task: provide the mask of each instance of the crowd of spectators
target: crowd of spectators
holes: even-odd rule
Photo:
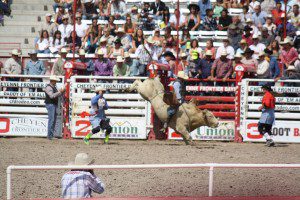
[[[79,57],[76,61],[86,63],[86,68],[75,69],[73,74],[104,76],[147,76],[146,66],[152,61],[168,65],[170,69],[168,75],[175,78],[178,71],[183,71],[191,78],[207,78],[212,80],[234,78],[234,67],[239,64],[244,66],[246,72],[245,77],[271,78],[277,81],[282,75],[286,77],[299,77],[300,72],[299,51],[299,37],[296,32],[300,30],[299,0],[288,0],[287,15],[286,38],[284,38],[284,25],[285,18],[284,5],[281,1],[267,0],[260,1],[252,0],[252,2],[219,0],[212,4],[209,0],[199,0],[198,4],[189,4],[186,8],[190,11],[186,14],[181,13],[181,9],[175,9],[174,14],[170,13],[171,9],[162,0],[156,0],[152,3],[145,3],[129,7],[123,0],[100,1],[90,0],[77,0],[77,6],[75,20],[73,22],[73,1],[67,0],[55,1],[53,14],[48,13],[40,27],[39,36],[36,40],[35,52],[30,53],[31,60],[26,65],[26,73],[43,74],[46,70],[30,70],[31,67],[36,67],[37,60],[36,53],[49,53],[61,55],[54,63],[50,73],[56,75],[64,75],[65,71],[63,67],[64,62],[69,59],[66,54],[72,51],[73,39],[75,43],[75,50]],[[220,39],[216,38],[204,39],[195,35],[190,35],[190,31],[225,31],[227,36]],[[4,67],[6,73],[21,73],[21,70],[12,71],[12,61],[8,60]],[[228,10],[232,8],[241,8],[243,12],[239,15],[230,16]],[[179,26],[180,34],[178,39],[173,33]],[[145,31],[153,31],[153,35],[147,37],[144,35]],[[175,61],[178,52],[180,59],[179,65],[177,67]],[[86,58],[86,54],[95,54],[95,59]],[[123,24],[114,23],[117,20],[126,20]],[[222,45],[213,46],[217,39]],[[105,19],[108,23],[98,23]],[[74,22],[77,30],[73,32]],[[90,20],[91,24],[87,25],[86,20]],[[206,43],[206,46],[198,46],[202,43]],[[179,41],[179,48],[177,51],[177,41]],[[291,71],[298,75],[291,75]],[[16,56],[12,56],[14,60]]]

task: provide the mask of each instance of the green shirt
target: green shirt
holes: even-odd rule
[[[113,76],[129,76],[130,72],[129,68],[123,63],[122,67],[121,68],[116,65],[118,64],[114,65],[113,70]]]

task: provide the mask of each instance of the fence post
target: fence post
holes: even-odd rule
[[[10,165],[7,169],[7,200],[11,200],[12,197],[11,196],[12,191],[11,190],[11,175],[12,169],[11,171],[11,167]]]
[[[213,196],[213,179],[214,167],[212,166],[210,166],[209,171],[209,197]]]
[[[240,133],[240,111],[241,87],[241,81],[243,77],[244,73],[244,68],[242,65],[238,65],[235,67],[236,77],[236,84],[235,101],[235,134],[234,141],[237,142],[242,142],[243,140],[243,139]]]

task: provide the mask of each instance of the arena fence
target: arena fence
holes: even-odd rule
[[[130,165],[93,165],[83,166],[73,165],[75,166],[69,165],[65,166],[60,165],[44,166],[9,166],[7,169],[7,200],[11,200],[13,198],[12,193],[12,170],[46,170],[77,169],[91,169],[108,170],[133,169],[131,170],[138,169],[173,169],[196,168],[209,168],[209,179],[208,183],[209,187],[208,196],[213,196],[213,191],[214,169],[217,168],[267,168],[271,169],[282,168],[293,168],[298,169],[300,168],[300,164],[228,164],[208,163],[203,164],[152,164]]]
[[[96,86],[101,86],[109,90],[104,95],[108,103],[109,108],[106,112],[107,117],[111,120],[112,129],[111,138],[126,139],[146,139],[151,127],[151,104],[143,99],[138,93],[130,93],[123,91],[130,86],[135,79],[145,79],[145,77],[125,77],[117,78],[119,77],[79,76],[71,76],[70,97],[70,111],[71,115],[70,118],[71,124],[70,128],[72,137],[77,138],[83,137],[92,130],[90,124],[88,117],[85,113],[89,112],[91,98],[96,95],[92,91]],[[96,138],[103,138],[105,137],[104,133],[99,133],[92,136]]]
[[[1,75],[0,92],[0,136],[26,136],[47,137],[47,131],[48,117],[44,102],[45,96],[43,89],[49,82],[49,76],[7,75]],[[62,128],[62,120],[61,97],[58,108],[58,116],[56,122],[56,136],[61,136]],[[61,81],[57,83],[57,87],[59,88],[63,86],[64,77],[60,77]]]

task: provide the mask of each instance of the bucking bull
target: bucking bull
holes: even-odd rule
[[[186,144],[193,144],[191,137],[189,133],[201,126],[218,127],[218,120],[210,111],[206,110],[201,110],[197,108],[195,100],[192,100],[187,103],[180,105],[175,115],[173,115],[168,125],[170,127],[180,134]],[[158,117],[162,122],[166,122],[167,118],[167,110],[168,106],[163,100],[164,91],[164,87],[158,78],[151,79],[149,78],[143,81],[137,80],[132,84],[130,88],[125,90],[129,92],[136,90],[145,100],[150,101],[150,102],[155,112]]]

